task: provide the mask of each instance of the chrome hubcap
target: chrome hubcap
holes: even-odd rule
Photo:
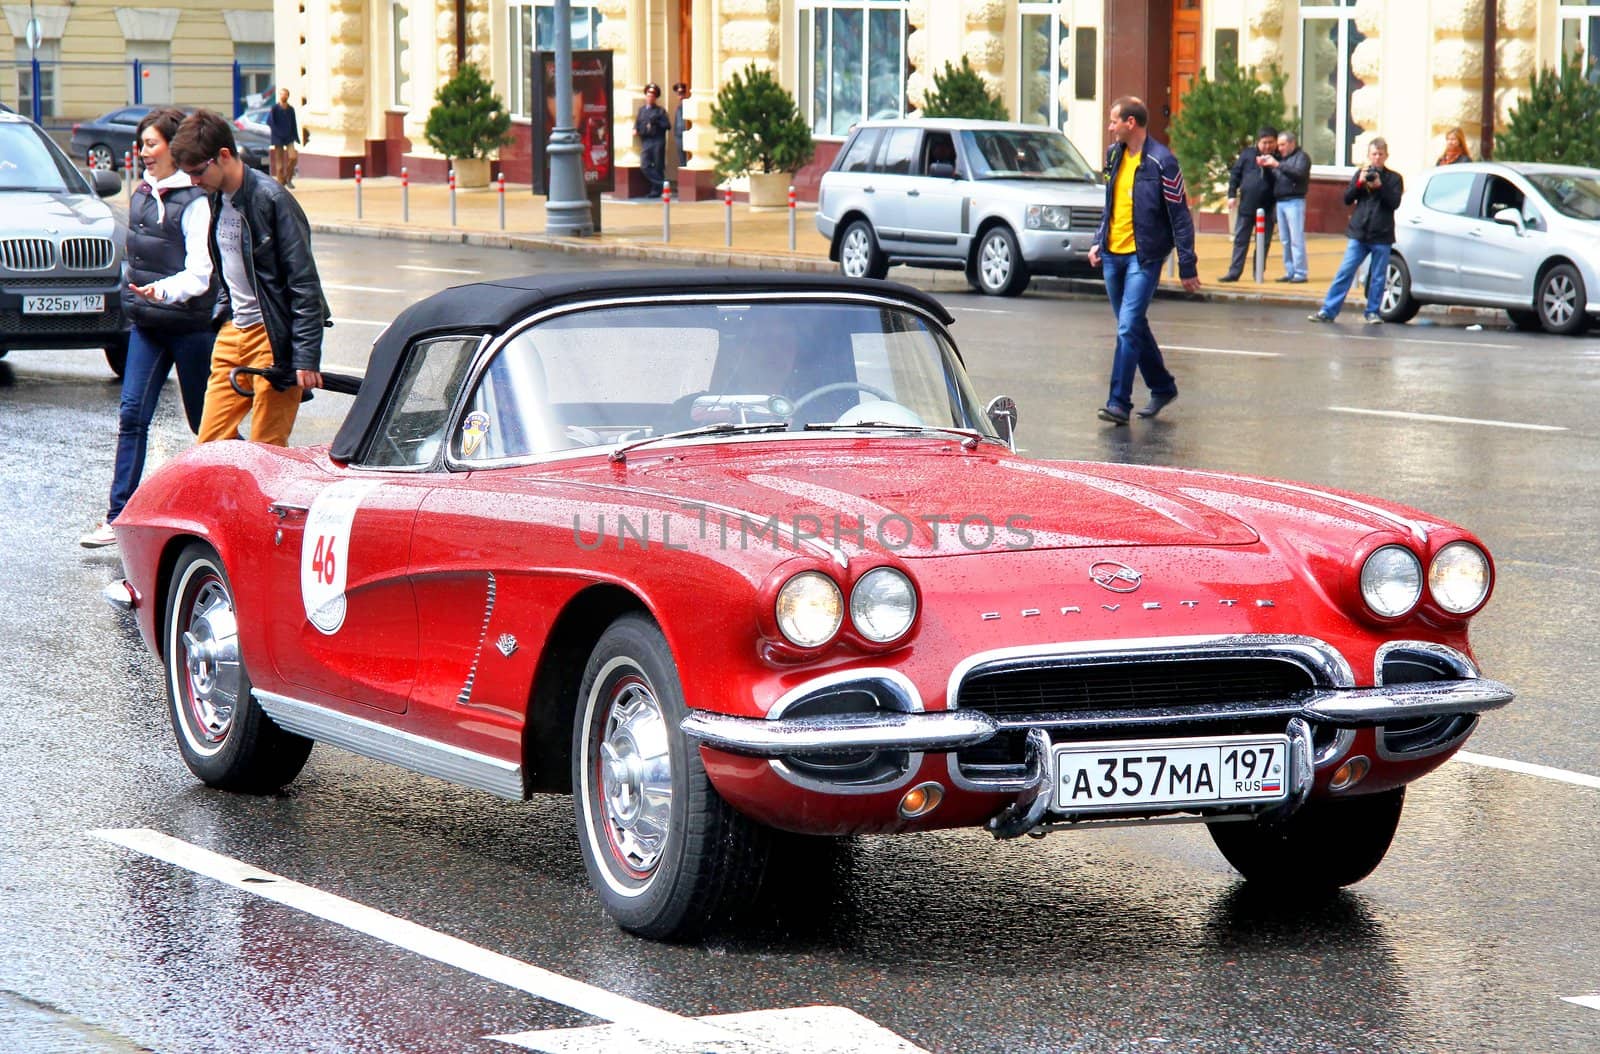
[[[1545,318],[1552,324],[1558,326],[1563,325],[1569,321],[1576,309],[1576,290],[1570,279],[1564,275],[1557,275],[1545,283],[1542,305]]]
[[[1012,263],[1009,245],[1003,237],[991,236],[984,241],[980,254],[980,270],[987,288],[997,289],[1005,285],[1010,278]]]
[[[617,860],[636,877],[646,877],[659,864],[669,831],[673,801],[668,725],[659,703],[648,685],[637,678],[626,678],[614,687],[599,745],[598,768],[607,835]]]
[[[235,613],[229,595],[220,583],[213,579],[201,585],[193,602],[188,626],[181,638],[188,705],[194,734],[206,742],[219,743],[226,738],[239,700],[241,680],[241,670]]]
[[[98,147],[90,149],[90,154],[97,169],[109,169],[114,168],[114,160],[109,149],[102,147]]]
[[[849,277],[861,277],[867,272],[870,250],[869,240],[864,230],[856,228],[848,232],[841,247],[841,263],[843,272]]]
[[[1398,268],[1391,265],[1386,269],[1384,289],[1381,302],[1381,309],[1385,312],[1393,312],[1397,307],[1400,300],[1400,285]]]

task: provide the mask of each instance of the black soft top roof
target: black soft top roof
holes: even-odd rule
[[[332,445],[329,456],[338,461],[351,461],[359,455],[368,431],[382,409],[406,348],[419,338],[430,335],[479,333],[497,335],[534,312],[562,304],[640,294],[750,293],[767,292],[808,294],[869,293],[907,301],[947,325],[955,320],[945,307],[929,293],[898,283],[820,274],[797,274],[743,270],[656,269],[553,273],[506,278],[451,287],[417,302],[400,313],[374,344],[361,388]]]

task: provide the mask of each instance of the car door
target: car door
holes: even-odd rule
[[[880,148],[872,182],[874,194],[871,208],[873,221],[881,247],[896,253],[904,253],[911,249],[907,227],[912,199],[911,192],[919,189],[922,178],[914,173],[921,134],[920,129],[905,127],[888,128],[884,143]]]
[[[929,129],[923,132],[911,185],[907,192],[905,239],[910,250],[924,254],[959,258],[964,255],[963,207],[966,183],[961,179],[956,145],[952,133],[942,129]],[[951,164],[955,175],[933,175],[929,168],[936,163]]]
[[[1476,216],[1467,236],[1462,265],[1462,283],[1483,299],[1506,305],[1525,307],[1532,304],[1535,273],[1543,258],[1545,237],[1536,208],[1529,205],[1527,190],[1506,176],[1491,173],[1485,175]],[[1515,210],[1524,220],[1524,230],[1494,221],[1493,216],[1504,209]]]
[[[1468,215],[1477,200],[1478,173],[1471,170],[1461,171],[1445,168],[1432,173],[1423,189],[1420,208],[1410,210],[1400,219],[1397,234],[1401,251],[1410,270],[1413,294],[1448,300],[1470,298],[1473,294],[1464,284],[1461,271],[1474,221]]]
[[[858,129],[844,147],[834,167],[824,174],[819,191],[818,216],[832,225],[853,208],[868,211],[876,202],[875,174],[873,170],[874,157],[884,130],[876,125]],[[831,225],[824,232],[831,233]]]

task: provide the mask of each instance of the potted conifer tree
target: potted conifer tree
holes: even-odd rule
[[[751,64],[739,73],[735,73],[720,90],[711,111],[711,122],[719,134],[713,155],[717,175],[724,179],[748,176],[751,206],[780,206],[786,204],[787,189],[796,171],[810,161],[815,149],[812,135],[792,96],[769,71]]]
[[[492,87],[475,65],[464,62],[456,72],[439,90],[424,127],[424,136],[429,145],[452,161],[459,187],[485,187],[489,181],[490,156],[513,141],[509,131],[512,119]]]

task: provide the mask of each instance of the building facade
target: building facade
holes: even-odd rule
[[[710,106],[720,83],[750,62],[773,69],[795,95],[818,140],[818,156],[795,182],[809,196],[853,123],[867,117],[915,113],[936,72],[965,57],[995,89],[1016,119],[1062,128],[1091,161],[1102,155],[1109,101],[1128,93],[1150,103],[1153,132],[1160,138],[1193,78],[1223,62],[1282,69],[1314,164],[1313,227],[1343,226],[1338,194],[1374,134],[1389,139],[1392,166],[1411,176],[1431,164],[1448,129],[1461,126],[1474,150],[1505,116],[1535,69],[1571,57],[1600,57],[1600,4],[1556,0],[957,0],[572,0],[574,48],[605,48],[614,54],[618,194],[642,188],[632,121],[645,83],[689,83],[687,161],[680,172],[670,149],[671,177],[690,200],[712,188]],[[512,181],[527,181],[531,172],[530,53],[554,45],[554,0],[276,0],[280,80],[306,101],[301,116],[314,132],[307,173],[348,175],[359,162],[368,174],[394,173],[404,163],[416,179],[443,178],[447,164],[426,147],[421,130],[438,85],[465,59],[485,69],[515,116],[516,143],[502,152],[499,166]]]

